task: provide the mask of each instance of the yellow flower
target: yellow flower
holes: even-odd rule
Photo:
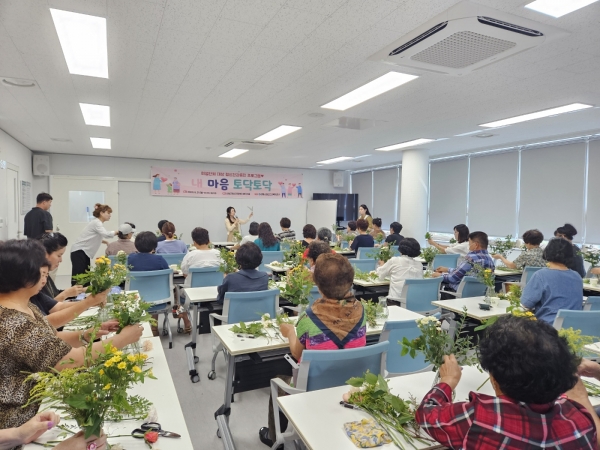
[[[141,371],[140,367],[136,366],[134,366],[132,370],[133,370],[133,372],[137,373],[141,373]]]
[[[106,366],[107,368],[112,366],[113,364],[113,363],[112,359],[108,360],[104,363],[105,368]]]
[[[492,272],[491,269],[485,269],[486,274],[487,273],[491,273]]]
[[[144,360],[145,360],[149,357],[145,354],[141,353],[137,355],[138,359],[143,361]]]
[[[113,345],[111,345],[110,350],[111,353],[114,353],[118,351],[118,349]]]
[[[102,369],[100,369],[99,372],[100,375],[104,375],[104,370]]]
[[[123,351],[117,351],[116,350],[115,355],[121,356],[123,353]]]
[[[118,369],[125,369],[127,365],[126,362],[122,362],[117,365]]]
[[[136,357],[134,355],[130,354],[127,357],[128,361],[133,362],[137,361],[136,360]]]
[[[112,363],[117,363],[121,361],[121,357],[118,355],[115,356],[110,359],[114,362]]]
[[[109,390],[111,388],[111,384],[110,383],[106,384],[103,388],[103,390]]]

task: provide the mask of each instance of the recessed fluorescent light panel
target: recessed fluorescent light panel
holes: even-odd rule
[[[84,119],[86,125],[92,125],[99,126],[110,127],[110,107],[108,106],[90,104],[80,103],[80,108],[81,108]]]
[[[418,76],[410,75],[397,72],[390,72],[326,104],[321,106],[323,108],[343,111],[363,102],[386,92],[408,82],[418,78]]]
[[[572,104],[527,114],[479,125],[482,127],[494,127],[505,126],[527,121],[576,111],[589,108],[593,106],[579,103]]]
[[[91,137],[93,138],[90,138],[93,148],[100,149],[111,149],[111,139],[107,138],[97,138]]]
[[[286,125],[282,125],[254,139],[256,140],[270,142],[280,138],[296,131],[303,127],[292,126]]]
[[[418,139],[401,143],[374,149],[380,151],[388,151],[400,149],[410,147],[416,146],[435,141],[434,139],[419,138],[421,139]]]
[[[599,0],[537,0],[526,5],[526,8],[557,18],[594,3]]]
[[[336,157],[338,158],[334,158],[317,162],[316,164],[332,164],[340,162],[355,159],[352,157]]]
[[[219,157],[224,158],[233,158],[245,153],[249,151],[246,149],[233,149],[223,154],[219,155]]]
[[[72,74],[104,78],[108,78],[107,39],[106,22],[105,18],[70,12],[51,8],[50,10],[69,71]]]

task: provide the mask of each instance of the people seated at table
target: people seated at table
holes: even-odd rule
[[[384,241],[390,246],[398,246],[400,242],[404,239],[404,236],[400,235],[400,233],[403,227],[400,223],[395,221],[390,224],[390,233]]]
[[[312,241],[316,239],[317,235],[317,231],[315,227],[311,224],[308,224],[303,227],[303,239],[301,243],[302,243],[303,247],[308,247]]]
[[[594,378],[600,382],[600,365],[598,362],[590,360],[583,358],[578,368],[578,374],[580,377],[582,376]],[[600,415],[600,404],[594,408],[597,415]]]
[[[582,288],[582,279],[574,270],[568,269],[573,265],[572,261],[573,257],[572,244],[564,238],[554,238],[549,241],[542,254],[547,263],[547,268],[540,269],[532,275],[523,289],[520,303],[525,307],[534,311],[537,319],[552,324],[559,309],[572,310],[582,310],[583,303]]]
[[[40,371],[58,370],[79,367],[84,364],[84,352],[82,348],[90,337],[79,331],[63,332],[59,338],[54,328],[50,325],[36,306],[30,303],[29,299],[41,290],[44,280],[42,276],[42,268],[48,265],[45,248],[38,240],[10,240],[0,245],[0,429],[19,427],[35,416],[40,405],[35,403],[23,408],[29,398],[29,393],[34,384],[32,381],[24,382],[28,375]],[[93,358],[104,351],[105,344],[110,343],[116,347],[121,348],[139,340],[142,334],[142,325],[127,326],[118,334],[100,342],[93,343],[91,354]]]
[[[295,231],[294,231],[290,229],[291,225],[291,222],[289,218],[285,217],[283,217],[280,221],[280,226],[282,230],[281,232],[277,234],[277,237],[280,241],[284,239],[292,240],[296,240],[296,236]]]
[[[373,219],[370,212],[368,208],[365,204],[361,204],[359,207],[359,216],[357,219],[357,223],[360,219],[368,221],[368,230],[371,231],[373,224]]]
[[[362,303],[354,297],[351,290],[354,278],[354,270],[348,260],[341,255],[334,253],[324,253],[317,257],[313,278],[322,297],[318,299],[301,314],[295,326],[290,324],[284,324],[280,326],[281,334],[289,340],[290,351],[296,360],[301,360],[303,350],[332,350],[364,347],[366,343],[366,319]],[[269,400],[269,427],[262,427],[259,431],[259,438],[265,445],[272,446],[275,439],[275,426],[272,407],[272,399]],[[284,415],[280,413],[280,422],[282,431],[286,429],[288,422]]]
[[[495,270],[495,264],[493,259],[489,254],[487,250],[488,246],[488,237],[485,232],[477,231],[469,234],[468,238],[469,246],[469,252],[466,256],[464,261],[455,268],[450,270],[448,267],[438,267],[432,275],[432,277],[443,277],[442,286],[445,290],[456,291],[464,276],[473,269],[473,263],[478,264],[484,269],[488,269]]]
[[[112,256],[117,255],[118,251],[123,251],[128,255],[137,252],[134,242],[131,239],[133,235],[134,231],[134,227],[129,223],[125,222],[125,223],[119,226],[117,234],[118,238],[117,242],[111,242],[107,247],[105,252],[106,256]]]
[[[181,270],[184,277],[188,277],[190,268],[215,267],[219,267],[222,262],[219,250],[209,248],[210,239],[208,230],[200,227],[196,227],[192,231],[191,235],[195,249],[185,255],[181,263]]]
[[[383,237],[385,239],[386,235],[385,231],[381,228],[382,224],[382,222],[381,218],[374,218],[372,224],[372,229],[370,233],[369,233],[375,240],[379,237]]]
[[[349,221],[347,224],[346,234],[354,236],[358,235],[357,226],[357,225],[356,221]]]
[[[413,259],[420,255],[421,249],[420,244],[413,238],[405,238],[400,243],[398,247],[401,256],[393,257],[385,263],[380,260],[376,272],[380,281],[390,278],[390,284],[388,297],[395,299],[400,299],[405,279],[423,279],[423,264]]]
[[[478,351],[481,367],[489,373],[491,384],[497,396],[492,396],[476,392],[470,392],[468,401],[453,401],[453,392],[459,384],[462,374],[461,369],[453,355],[445,356],[440,371],[440,382],[425,396],[416,412],[416,421],[424,431],[443,446],[455,449],[518,449],[551,448],[570,450],[596,449],[598,444],[596,429],[600,424],[587,397],[587,393],[577,375],[579,358],[571,352],[567,343],[552,326],[542,321],[533,321],[509,315],[499,318],[497,322],[489,327],[480,342]]]
[[[165,237],[165,240],[158,242],[157,246],[156,253],[173,254],[183,254],[187,253],[187,245],[181,240],[177,239],[175,234],[176,228],[172,222],[167,222],[163,224],[162,233]]]
[[[580,253],[580,249],[577,245],[573,244],[574,237],[577,233],[577,231],[573,225],[567,223],[561,227],[557,228],[554,233],[554,236],[563,238],[570,242],[572,246],[573,256],[569,269],[571,269],[578,273],[583,279],[586,275],[586,271],[584,267],[584,263],[582,255]]]
[[[354,238],[350,245],[351,249],[356,252],[358,248],[365,247],[374,247],[374,240],[372,236],[368,234],[369,223],[363,219],[359,219],[357,222],[357,227],[359,231],[359,235]]]
[[[167,261],[160,255],[155,254],[158,242],[156,235],[153,232],[145,231],[138,234],[135,239],[135,246],[138,253],[130,254],[128,258],[128,264],[130,267],[131,271],[151,271],[167,269],[169,268]]]
[[[469,251],[469,228],[463,224],[459,224],[454,227],[454,238],[456,242],[452,244],[446,245],[441,244],[430,239],[428,239],[428,243],[438,249],[439,252],[443,254],[460,254],[456,265],[460,265],[464,260]]]
[[[537,229],[533,229],[525,232],[522,237],[526,250],[523,252],[512,262],[502,255],[498,254],[491,255],[495,259],[500,259],[507,268],[522,270],[525,266],[535,267],[546,267],[546,262],[543,257],[543,249],[539,247],[544,238],[543,234]]]
[[[62,261],[68,242],[67,237],[58,232],[44,234],[40,237],[40,241],[44,246],[46,250],[48,260],[50,263],[50,272],[56,270]],[[63,290],[59,289],[52,278],[48,277],[47,281],[41,292],[45,293],[56,301],[61,302],[69,298],[73,298],[84,292],[87,289],[80,285],[75,285]]]
[[[236,250],[242,245],[248,242],[250,242],[254,243],[254,242],[258,237],[258,233],[259,223],[254,221],[249,224],[249,234],[243,237],[241,241],[232,247],[234,248],[232,249]]]
[[[314,273],[314,269],[318,256],[325,253],[335,253],[327,242],[325,242],[314,240],[309,246],[306,250],[306,257],[305,257],[309,264],[309,270]]]
[[[238,271],[227,275],[224,279],[222,284],[217,288],[218,292],[217,302],[223,304],[226,292],[250,292],[268,290],[268,285],[269,275],[265,272],[257,270],[262,262],[263,256],[261,250],[256,244],[249,242],[241,246],[237,251],[235,255],[235,259],[240,268]]]
[[[165,223],[170,222],[167,220],[162,219],[164,220],[160,220],[157,225],[158,229],[158,236],[157,238],[158,242],[164,241],[166,238],[167,237],[163,234],[162,233],[162,228]]]
[[[280,251],[280,243],[273,233],[271,226],[267,222],[263,222],[259,225],[258,234],[258,238],[254,242],[260,249],[262,251]]]

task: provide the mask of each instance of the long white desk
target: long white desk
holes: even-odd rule
[[[355,446],[346,435],[343,428],[344,423],[371,417],[367,413],[342,407],[340,403],[343,394],[349,391],[350,386],[341,386],[333,388],[280,397],[277,400],[282,410],[308,448],[312,450],[357,450]],[[392,393],[406,399],[411,395],[420,400],[430,391],[435,375],[432,371],[391,378],[388,383]],[[456,391],[455,402],[467,401],[469,392],[474,391],[485,381],[488,375],[480,372],[474,367],[463,367],[462,377]],[[443,448],[434,440],[424,444],[413,440],[414,445],[420,449]],[[489,380],[478,392],[490,395],[495,395]],[[396,448],[392,443],[379,447],[384,450],[391,450]],[[405,443],[405,448],[413,448],[401,436],[397,435],[401,442]],[[593,405],[600,404],[600,398],[590,397]],[[600,384],[596,379],[585,379]],[[423,431],[422,436],[428,436]]]
[[[278,273],[285,273],[293,268],[293,266],[283,265],[282,265],[265,264],[265,267],[273,272]]]
[[[513,269],[504,270],[496,268],[493,274],[497,277],[511,276],[518,275],[522,275],[522,271],[521,270]]]
[[[193,450],[194,446],[191,441],[164,352],[159,337],[149,338],[153,345],[152,351],[145,352],[149,357],[148,361],[152,364],[153,372],[157,380],[148,379],[142,384],[132,387],[131,394],[142,396],[153,403],[158,415],[158,421],[164,430],[170,431],[180,434],[182,438],[173,438],[159,437],[155,446],[163,450]],[[134,438],[130,436],[111,438],[109,436],[124,435],[130,435],[133,430],[143,423],[143,420],[126,420],[121,422],[107,422],[104,426],[104,431],[109,437],[108,441],[112,445],[119,443],[128,450],[149,450],[143,439]],[[61,439],[57,436],[62,432],[60,428],[55,428],[40,437],[35,441],[43,444],[47,441]],[[41,447],[33,443],[25,446],[26,450],[36,450]],[[74,421],[64,420],[60,423],[74,425]]]
[[[385,286],[389,286],[390,284],[390,280],[385,280],[381,281],[376,279],[375,281],[368,281],[357,279],[356,278],[353,280],[353,284],[363,287],[370,287]]]
[[[586,290],[597,292],[600,292],[600,285],[592,285],[588,283],[583,283],[583,289]]]
[[[235,363],[236,356],[240,356],[253,353],[280,349],[290,347],[287,339],[280,336],[276,336],[273,330],[268,330],[269,337],[260,337],[256,338],[240,337],[230,330],[233,324],[214,326],[213,331],[217,337],[223,344],[227,368],[225,379],[224,404],[215,412],[218,428],[218,432],[222,440],[225,449],[236,449],[229,427],[229,418],[231,411],[231,401],[233,390]],[[388,320],[392,321],[405,320],[415,320],[424,316],[400,307],[392,306],[388,308],[389,312]],[[374,327],[367,327],[367,335],[373,335],[380,334],[384,324],[383,322]]]
[[[459,298],[457,299],[433,301],[431,305],[460,314],[464,313],[462,308],[467,307],[467,316],[480,321],[495,316],[507,315],[506,308],[511,304],[506,300],[499,299],[496,306],[490,308],[490,310],[483,310],[479,308],[479,304],[484,302],[484,296],[479,297]]]

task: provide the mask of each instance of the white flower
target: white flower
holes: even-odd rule
[[[269,320],[270,318],[270,314],[268,313],[266,313],[261,316],[261,320]]]

